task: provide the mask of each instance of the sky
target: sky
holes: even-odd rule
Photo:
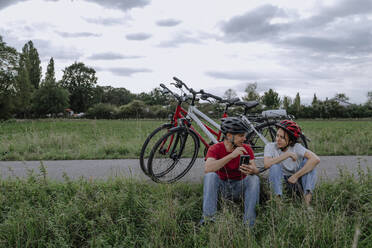
[[[25,43],[32,40],[39,53],[44,76],[49,59],[53,56],[55,63],[56,79],[62,79],[63,69],[75,62],[82,62],[86,65],[95,69],[99,85],[103,86],[124,87],[134,93],[149,92],[161,83],[170,85],[174,75],[196,90],[203,89],[208,92],[222,96],[227,89],[233,89],[239,96],[243,96],[246,85],[257,82],[257,90],[261,95],[271,88],[283,96],[295,97],[296,93],[300,93],[302,103],[310,104],[315,92],[319,99],[332,98],[338,93],[344,93],[350,98],[349,102],[360,104],[367,101],[367,92],[372,90],[372,0],[310,0],[304,1],[282,0],[236,0],[232,1],[218,0],[105,0],[0,0],[0,34],[6,43],[20,51]]]

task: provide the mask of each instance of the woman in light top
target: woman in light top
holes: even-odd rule
[[[264,167],[269,170],[269,179],[270,185],[275,195],[280,196],[282,195],[283,180],[290,186],[299,185],[303,192],[305,202],[308,206],[311,201],[317,178],[316,172],[315,168],[320,161],[317,155],[300,144],[298,140],[301,134],[301,128],[293,121],[289,120],[285,120],[277,124],[278,129],[275,142],[267,144],[264,151]]]

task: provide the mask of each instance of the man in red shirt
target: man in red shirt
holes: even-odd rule
[[[238,117],[229,117],[222,120],[221,130],[224,135],[224,140],[210,147],[206,156],[203,195],[203,216],[201,223],[205,223],[205,220],[212,219],[217,210],[217,204],[218,194],[230,199],[235,199],[244,198],[244,223],[249,224],[252,228],[256,217],[255,208],[259,200],[259,179],[257,175],[259,172],[255,164],[253,151],[249,145],[242,143],[245,141],[246,133],[250,128]],[[240,165],[240,155],[250,155],[250,163]]]

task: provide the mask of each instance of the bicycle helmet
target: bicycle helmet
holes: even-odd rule
[[[227,117],[222,119],[221,127],[221,131],[223,134],[232,133],[230,134],[235,134],[244,133],[249,131],[249,126],[245,124],[241,118],[239,117]]]
[[[296,122],[295,122],[291,120],[284,120],[279,123],[275,124],[278,127],[283,129],[288,132],[287,133],[293,137],[297,140],[300,136],[302,134],[301,129]]]

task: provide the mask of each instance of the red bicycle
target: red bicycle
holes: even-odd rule
[[[221,140],[221,136],[220,125],[196,108],[195,103],[199,94],[201,99],[206,100],[211,97],[218,102],[226,104],[222,117],[223,118],[227,117],[227,111],[230,106],[235,105],[239,105],[244,106],[246,110],[259,104],[256,102],[240,102],[239,98],[231,99],[223,99],[219,97],[201,90],[197,92],[190,88],[180,80],[174,77],[176,87],[182,89],[182,86],[192,94],[191,98],[185,94],[180,96],[170,90],[163,84],[159,85],[164,89],[164,93],[170,93],[177,99],[178,103],[170,123],[164,124],[153,131],[147,138],[141,150],[140,159],[141,168],[143,172],[157,182],[174,182],[181,178],[189,171],[198,155],[201,140],[204,146],[204,156],[210,145],[216,143]],[[207,142],[205,138],[197,131],[191,123],[192,119],[205,135],[209,138],[210,142]],[[180,105],[190,99],[191,101],[187,111]],[[163,134],[162,138],[158,140],[155,136]],[[155,145],[149,144],[156,139]],[[187,132],[182,128],[187,125]],[[204,119],[204,122],[198,118]],[[146,159],[148,154],[149,160]]]
[[[184,83],[176,78],[174,78],[177,83],[173,83],[176,87],[181,89],[183,85],[184,87],[195,94],[192,96],[185,94],[179,95],[168,88],[163,84],[160,84],[164,94],[171,94],[177,101],[177,105],[175,111],[171,117],[170,122],[163,124],[150,133],[146,139],[141,149],[140,156],[140,165],[141,169],[146,175],[150,176],[148,171],[147,160],[150,153],[156,141],[165,134],[169,132],[170,129],[178,126],[181,120],[185,121],[188,111],[183,108],[182,104],[191,100],[191,105],[196,109],[195,105],[196,97],[199,93],[201,99],[206,100],[210,97],[216,100],[220,103],[225,103],[226,105],[222,117],[223,118],[227,117],[227,112],[228,108],[238,102],[239,98],[229,100],[225,100],[217,96],[207,93],[202,90],[198,92],[192,91],[194,90],[188,88]],[[209,126],[205,123],[202,124],[206,130],[214,136],[211,140],[214,143],[221,139],[221,132],[219,129],[219,125],[207,116],[199,111],[203,117],[209,121],[217,130],[215,130]],[[204,145],[205,149],[204,154],[207,151],[211,143],[206,141],[194,128],[195,127],[190,126],[197,135],[200,140]],[[168,152],[164,150],[163,153]]]

